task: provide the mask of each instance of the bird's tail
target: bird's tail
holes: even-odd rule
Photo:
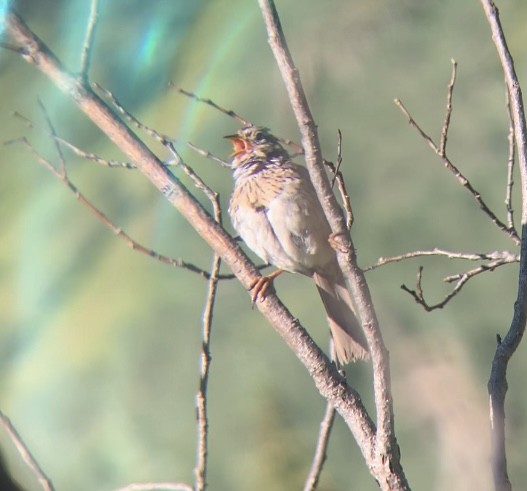
[[[344,364],[361,359],[365,360],[369,358],[368,345],[359,321],[355,313],[351,296],[339,271],[337,279],[329,278],[318,273],[314,273],[313,277],[325,308],[338,362]]]

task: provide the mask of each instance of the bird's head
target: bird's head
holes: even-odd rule
[[[236,134],[224,137],[230,139],[233,145],[234,151],[232,155],[232,167],[235,168],[253,159],[258,160],[288,155],[286,151],[275,136],[273,136],[268,128],[255,126],[248,126],[239,130]]]

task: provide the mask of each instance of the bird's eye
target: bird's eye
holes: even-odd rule
[[[258,143],[263,143],[265,140],[265,134],[262,132],[257,132],[255,135],[255,141]]]

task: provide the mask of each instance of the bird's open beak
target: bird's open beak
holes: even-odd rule
[[[234,156],[247,151],[248,149],[248,142],[244,139],[240,138],[240,136],[235,134],[234,135],[230,135],[224,136],[224,138],[229,139],[230,139],[233,145],[234,150],[231,156]]]

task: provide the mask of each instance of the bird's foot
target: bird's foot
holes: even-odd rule
[[[273,283],[275,278],[280,275],[284,271],[280,270],[276,270],[268,275],[260,277],[251,284],[249,290],[251,293],[251,298],[253,303],[264,300],[270,288],[273,288]]]
[[[343,233],[331,233],[328,238],[328,243],[333,249],[342,253],[349,253],[350,247],[349,238]]]

